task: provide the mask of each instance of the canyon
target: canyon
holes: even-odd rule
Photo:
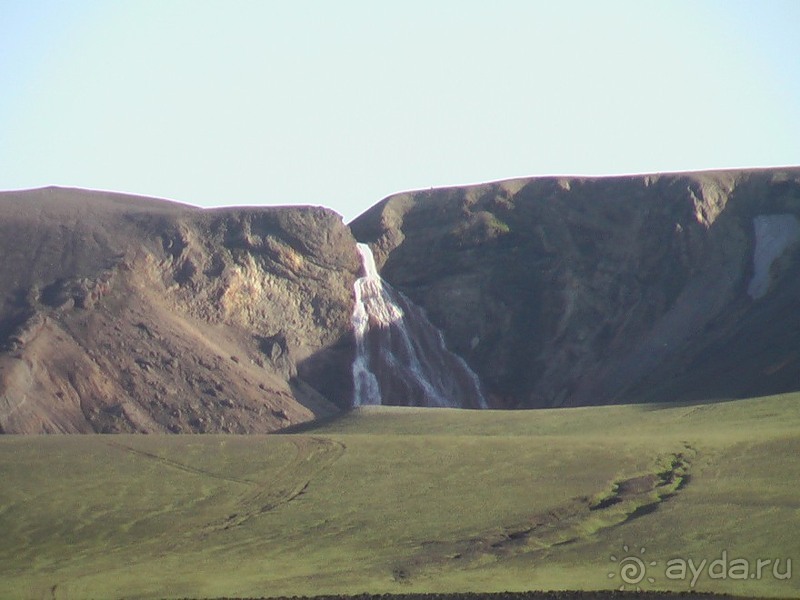
[[[800,263],[800,167],[612,177],[540,177],[397,194],[384,199],[348,225],[333,211],[319,206],[203,209],[160,200],[57,187],[0,194],[0,428],[4,433],[189,432],[265,433],[338,414],[359,403],[354,376],[359,347],[354,311],[359,281],[367,276],[358,244],[366,244],[396,308],[431,327],[403,325],[412,336],[404,341],[396,326],[366,314],[367,344],[377,356],[381,344],[395,344],[395,355],[413,339],[425,337],[447,360],[416,359],[419,366],[460,384],[428,398],[398,377],[367,403],[503,408],[512,409],[681,400],[722,400],[800,390]]]

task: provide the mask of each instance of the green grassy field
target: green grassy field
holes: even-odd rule
[[[778,576],[786,574],[786,559],[800,559],[800,394],[712,404],[607,407],[513,412],[378,408],[363,409],[304,433],[267,436],[96,436],[0,437],[0,598],[143,598],[304,595],[324,593],[487,591],[542,589],[608,589],[621,587],[624,559],[633,553],[647,568],[638,586],[647,590],[714,591],[753,596],[800,597],[800,572],[787,579],[775,578],[771,564],[756,577],[757,559],[780,559]],[[691,586],[691,570],[682,580],[678,562],[667,572],[668,560],[707,564]],[[728,561],[722,578],[709,577],[708,564],[724,555]]]

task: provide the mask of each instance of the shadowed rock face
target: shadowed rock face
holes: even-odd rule
[[[364,275],[356,281],[353,323],[356,342],[356,357],[353,364],[354,396],[353,404],[357,406],[373,404],[431,407],[470,408],[488,408],[477,377],[466,365],[463,360],[446,348],[441,332],[430,323],[422,310],[389,286],[379,276],[369,247],[359,243],[359,251],[362,255]]]
[[[776,393],[800,388],[800,168],[604,178],[535,178],[468,187],[413,192],[389,197],[350,224],[357,240],[371,244],[384,278],[424,308],[432,322],[443,330],[449,347],[463,357],[480,376],[494,406],[531,407],[611,403],[626,401],[732,397]]]
[[[71,432],[265,432],[332,413],[350,402],[353,344],[350,323],[353,284],[360,267],[352,234],[333,211],[312,207],[203,210],[167,202],[85,191],[51,188],[0,194],[0,428],[7,433]]]

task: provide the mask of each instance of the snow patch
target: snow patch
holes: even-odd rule
[[[786,250],[790,246],[800,239],[800,222],[793,214],[776,214],[772,215],[759,215],[753,219],[755,239],[755,246],[753,258],[754,263],[754,273],[746,291],[754,300],[763,297],[767,292],[771,283],[770,276],[770,270],[775,260],[781,256]]]

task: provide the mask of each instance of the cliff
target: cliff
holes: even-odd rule
[[[442,330],[446,345],[478,373],[489,407],[522,408],[681,400],[714,400],[800,391],[800,167],[603,178],[545,177],[398,194],[385,199],[347,226],[335,212],[319,207],[230,208],[207,210],[159,200],[60,188],[0,193],[0,431],[8,433],[83,432],[268,432],[336,413],[352,404],[354,281],[363,274],[355,239],[370,245],[384,280],[425,311],[424,316]],[[370,333],[370,356],[378,356],[399,343],[396,323]],[[401,377],[390,384],[392,404],[412,403]],[[402,312],[414,317],[419,309],[408,304]]]
[[[158,200],[78,190],[52,188],[0,194],[0,397],[0,430],[9,433],[77,432],[265,432],[334,413],[351,398],[350,366],[353,354],[350,321],[353,283],[360,269],[353,236],[335,212],[317,207],[213,209],[205,210]]]
[[[479,374],[494,407],[540,407],[686,399],[720,399],[800,390],[800,197],[800,168],[598,178],[554,177],[513,180],[483,185],[412,192],[388,197],[350,224],[357,239],[371,245],[385,280],[425,308],[431,321],[442,329],[448,344]]]

